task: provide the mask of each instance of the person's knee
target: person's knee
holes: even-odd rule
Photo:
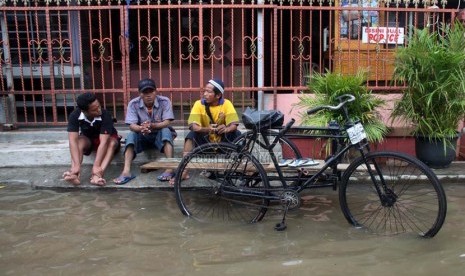
[[[118,139],[112,138],[110,140],[110,148],[115,149],[119,147],[120,145],[120,143]]]
[[[207,135],[203,133],[199,133],[191,131],[192,132],[189,132],[185,139],[185,141],[190,140],[191,142],[192,148],[195,147],[196,147],[209,142],[208,139],[208,135]]]
[[[225,141],[229,142],[233,142],[235,139],[241,135],[241,132],[238,130],[235,131],[230,133],[228,133],[226,134],[224,138],[225,138]]]
[[[108,139],[109,146],[113,147],[114,146],[116,145],[116,139],[112,137],[110,137],[109,141]]]
[[[192,141],[195,137],[196,135],[197,134],[193,131],[191,131],[186,135],[185,140],[186,142],[188,139]]]
[[[162,128],[160,132],[161,136],[161,140],[164,142],[170,142],[170,144],[173,140],[173,135],[170,129],[168,128]]]
[[[126,144],[137,144],[137,143],[139,140],[139,135],[141,134],[131,131],[127,134],[127,135],[125,140]]]

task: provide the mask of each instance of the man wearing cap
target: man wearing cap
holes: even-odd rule
[[[222,81],[218,79],[213,79],[208,81],[203,91],[203,98],[195,102],[188,119],[188,123],[190,131],[185,138],[184,149],[184,154],[190,152],[196,146],[210,142],[228,141],[232,142],[235,138],[241,134],[237,129],[239,122],[238,115],[232,103],[223,97],[224,91],[224,85]],[[187,179],[188,175],[183,175],[181,179]],[[172,180],[169,184],[175,184]]]
[[[71,169],[63,173],[63,179],[74,185],[80,185],[81,164],[83,160],[83,155],[90,155],[92,151],[96,151],[95,159],[93,164],[90,183],[95,185],[102,186],[106,184],[104,177],[104,173],[113,158],[115,153],[120,149],[120,137],[115,129],[113,119],[111,115],[108,111],[102,109],[99,102],[94,94],[88,92],[78,96],[76,102],[78,107],[69,115],[67,131],[68,131],[69,145],[71,160]]]
[[[156,86],[154,80],[146,78],[139,82],[139,96],[131,100],[128,105],[125,123],[129,125],[130,131],[126,138],[124,156],[124,167],[122,172],[119,177],[113,180],[115,184],[124,184],[135,178],[131,173],[131,164],[136,155],[148,148],[155,148],[159,150],[168,158],[173,158],[173,140],[176,135],[175,130],[169,125],[174,118],[171,102],[167,97],[156,95]],[[161,181],[169,181],[174,175],[172,170],[167,170],[156,178]]]

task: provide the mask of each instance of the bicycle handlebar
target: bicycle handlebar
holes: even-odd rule
[[[285,135],[289,130],[295,122],[295,119],[294,118],[290,118],[292,119],[280,130],[279,131],[278,137],[281,137]]]
[[[295,122],[295,119],[293,118],[284,126],[283,131],[283,132],[287,132],[292,126]]]
[[[346,104],[355,100],[355,98],[353,95],[347,94],[343,94],[345,95],[342,95],[337,98],[340,102],[337,106],[323,105],[325,106],[318,106],[307,111],[307,114],[310,115],[317,112],[321,110],[329,109],[330,110],[338,110],[342,107],[346,105]]]

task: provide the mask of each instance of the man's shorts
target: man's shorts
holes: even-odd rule
[[[126,149],[128,145],[133,145],[135,154],[134,157],[139,153],[145,150],[151,148],[155,148],[162,152],[163,154],[164,150],[164,146],[165,142],[169,142],[173,146],[173,135],[172,131],[168,128],[164,128],[162,129],[145,135],[131,131],[127,134],[125,145],[126,143]]]
[[[100,144],[100,136],[98,136],[94,138],[89,138],[89,139],[91,142],[91,147],[86,151],[83,154],[87,156],[91,154],[92,151],[96,151],[98,148]],[[118,152],[120,149],[120,140],[123,138],[117,133],[113,133],[115,134],[110,135],[110,137],[115,139],[118,141],[118,145],[116,149],[115,148],[115,152]]]

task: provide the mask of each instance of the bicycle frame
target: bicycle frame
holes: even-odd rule
[[[299,134],[288,134],[285,128],[280,130],[271,142],[267,134],[269,133],[259,133],[254,129],[252,137],[244,148],[251,149],[257,144],[264,149],[268,151],[274,167],[278,175],[269,177],[269,181],[281,181],[284,188],[290,187],[286,182],[293,181],[301,181],[303,176],[285,176],[283,171],[279,165],[277,158],[273,150],[278,143],[280,138],[284,136],[288,137],[301,137],[321,139],[329,139],[331,143],[331,151],[330,155],[320,169],[310,176],[305,178],[305,182],[294,187],[295,191],[299,192],[307,188],[312,188],[332,186],[336,188],[337,182],[340,178],[340,171],[336,168],[344,155],[352,148],[357,148],[363,155],[365,150],[369,152],[369,146],[367,142],[352,144],[348,141],[348,136],[345,132],[346,128],[340,128],[339,126],[319,127],[307,126],[309,127],[300,127],[288,128],[293,131],[298,130],[301,132],[325,132],[329,134],[317,134],[313,133]],[[323,175],[329,167],[333,171],[327,180],[333,183],[317,185],[316,183],[319,177]],[[261,135],[263,142],[258,139],[258,135]]]
[[[298,185],[292,188],[298,193],[307,188],[312,188],[332,186],[335,191],[341,178],[341,172],[337,167],[341,161],[343,156],[352,148],[356,148],[366,163],[365,154],[371,151],[366,138],[356,143],[352,143],[349,138],[348,129],[361,122],[353,122],[349,116],[346,104],[354,99],[352,95],[345,95],[340,97],[341,101],[338,107],[326,106],[321,106],[308,111],[308,115],[326,108],[334,110],[342,108],[346,123],[341,127],[338,123],[333,123],[326,127],[309,126],[303,127],[292,127],[295,121],[294,118],[282,128],[278,130],[277,134],[271,142],[267,136],[270,132],[264,133],[260,133],[263,141],[258,140],[259,130],[254,128],[252,137],[242,148],[243,150],[252,149],[257,144],[268,152],[278,175],[277,177],[269,176],[269,181],[280,181],[285,190],[288,186],[287,181],[297,181]],[[290,137],[301,137],[321,139],[329,139],[331,143],[330,148],[330,155],[320,169],[313,174],[306,177],[306,180],[302,183],[302,176],[285,176],[280,166],[273,150],[283,136]],[[387,190],[384,179],[380,178],[383,189],[380,189],[378,181],[377,182],[374,175],[380,175],[378,165],[374,164],[375,173],[367,163],[367,168],[375,185],[380,199],[383,200],[382,196]],[[326,178],[323,184],[316,184],[321,176],[325,176],[325,171],[331,167],[331,173]],[[307,132],[304,134],[289,134],[289,130]],[[347,96],[348,100],[342,101]],[[323,134],[318,134],[318,132],[323,132]]]

